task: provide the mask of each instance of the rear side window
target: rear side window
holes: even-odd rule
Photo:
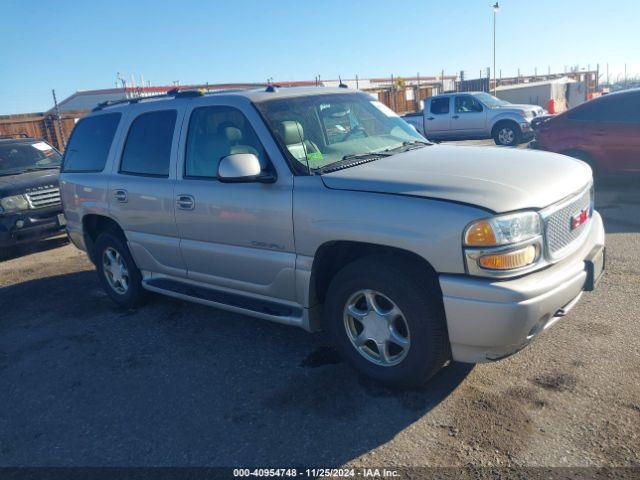
[[[450,102],[448,97],[446,98],[434,98],[431,102],[430,113],[435,114],[449,114],[449,104]]]
[[[121,113],[109,113],[90,117],[80,120],[75,127],[66,148],[63,160],[63,172],[99,172],[103,170],[105,165],[111,144],[121,117]]]
[[[165,110],[140,114],[132,123],[127,138],[121,160],[120,172],[128,174],[163,177],[168,177],[169,171],[171,148],[177,114],[176,110]]]

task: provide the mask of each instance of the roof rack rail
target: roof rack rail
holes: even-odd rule
[[[91,110],[94,111],[98,111],[111,106],[123,104],[134,104],[143,101],[153,99],[166,98],[171,97],[175,98],[196,97],[204,95],[204,93],[200,90],[191,89],[181,90],[178,88],[174,88],[163,94],[117,100],[109,100],[100,103]]]
[[[179,88],[175,88],[168,91],[165,95],[172,96],[177,98],[188,97],[195,97],[204,96],[204,91],[197,89],[188,89],[182,90]]]
[[[265,88],[265,92],[273,93],[279,91],[277,90],[282,86],[274,84],[270,84]]]

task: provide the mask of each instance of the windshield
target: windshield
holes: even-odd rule
[[[479,100],[486,106],[490,108],[493,108],[501,106],[509,105],[509,102],[500,99],[496,97],[485,92],[479,93],[473,95]]]
[[[415,144],[425,145],[426,140],[390,109],[367,94],[356,93],[324,94],[267,101],[257,105],[272,132],[284,151],[288,152],[293,160],[294,167],[299,171],[318,170],[335,163],[355,157],[396,154],[398,149]]]
[[[7,175],[20,173],[33,170],[59,168],[61,163],[61,155],[49,145],[45,142],[25,143],[17,143],[0,143],[0,175]]]

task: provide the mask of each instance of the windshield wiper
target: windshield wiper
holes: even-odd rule
[[[377,158],[390,156],[392,154],[384,152],[371,152],[355,154],[350,154],[343,156],[341,161],[351,160],[354,159],[358,160],[363,159],[377,159]]]
[[[411,150],[433,145],[433,143],[427,141],[417,140],[411,141],[405,141],[398,147],[391,149],[385,150],[385,152],[390,152],[399,153]]]
[[[53,169],[58,169],[60,168],[59,164],[58,166],[37,167],[31,167],[21,170],[20,173],[24,173],[29,172],[42,170]]]
[[[376,160],[380,158],[391,156],[393,153],[381,152],[368,152],[366,153],[350,154],[343,156],[341,160],[330,163],[318,169],[319,173],[326,173],[342,169]]]

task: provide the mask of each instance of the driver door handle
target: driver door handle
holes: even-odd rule
[[[122,189],[118,189],[114,191],[114,196],[115,200],[121,203],[125,203],[128,201],[127,192],[126,190]]]
[[[193,210],[195,207],[195,200],[193,196],[184,194],[181,194],[177,196],[177,207],[182,210]]]
[[[427,117],[427,120],[431,121],[435,119],[434,117]]]

